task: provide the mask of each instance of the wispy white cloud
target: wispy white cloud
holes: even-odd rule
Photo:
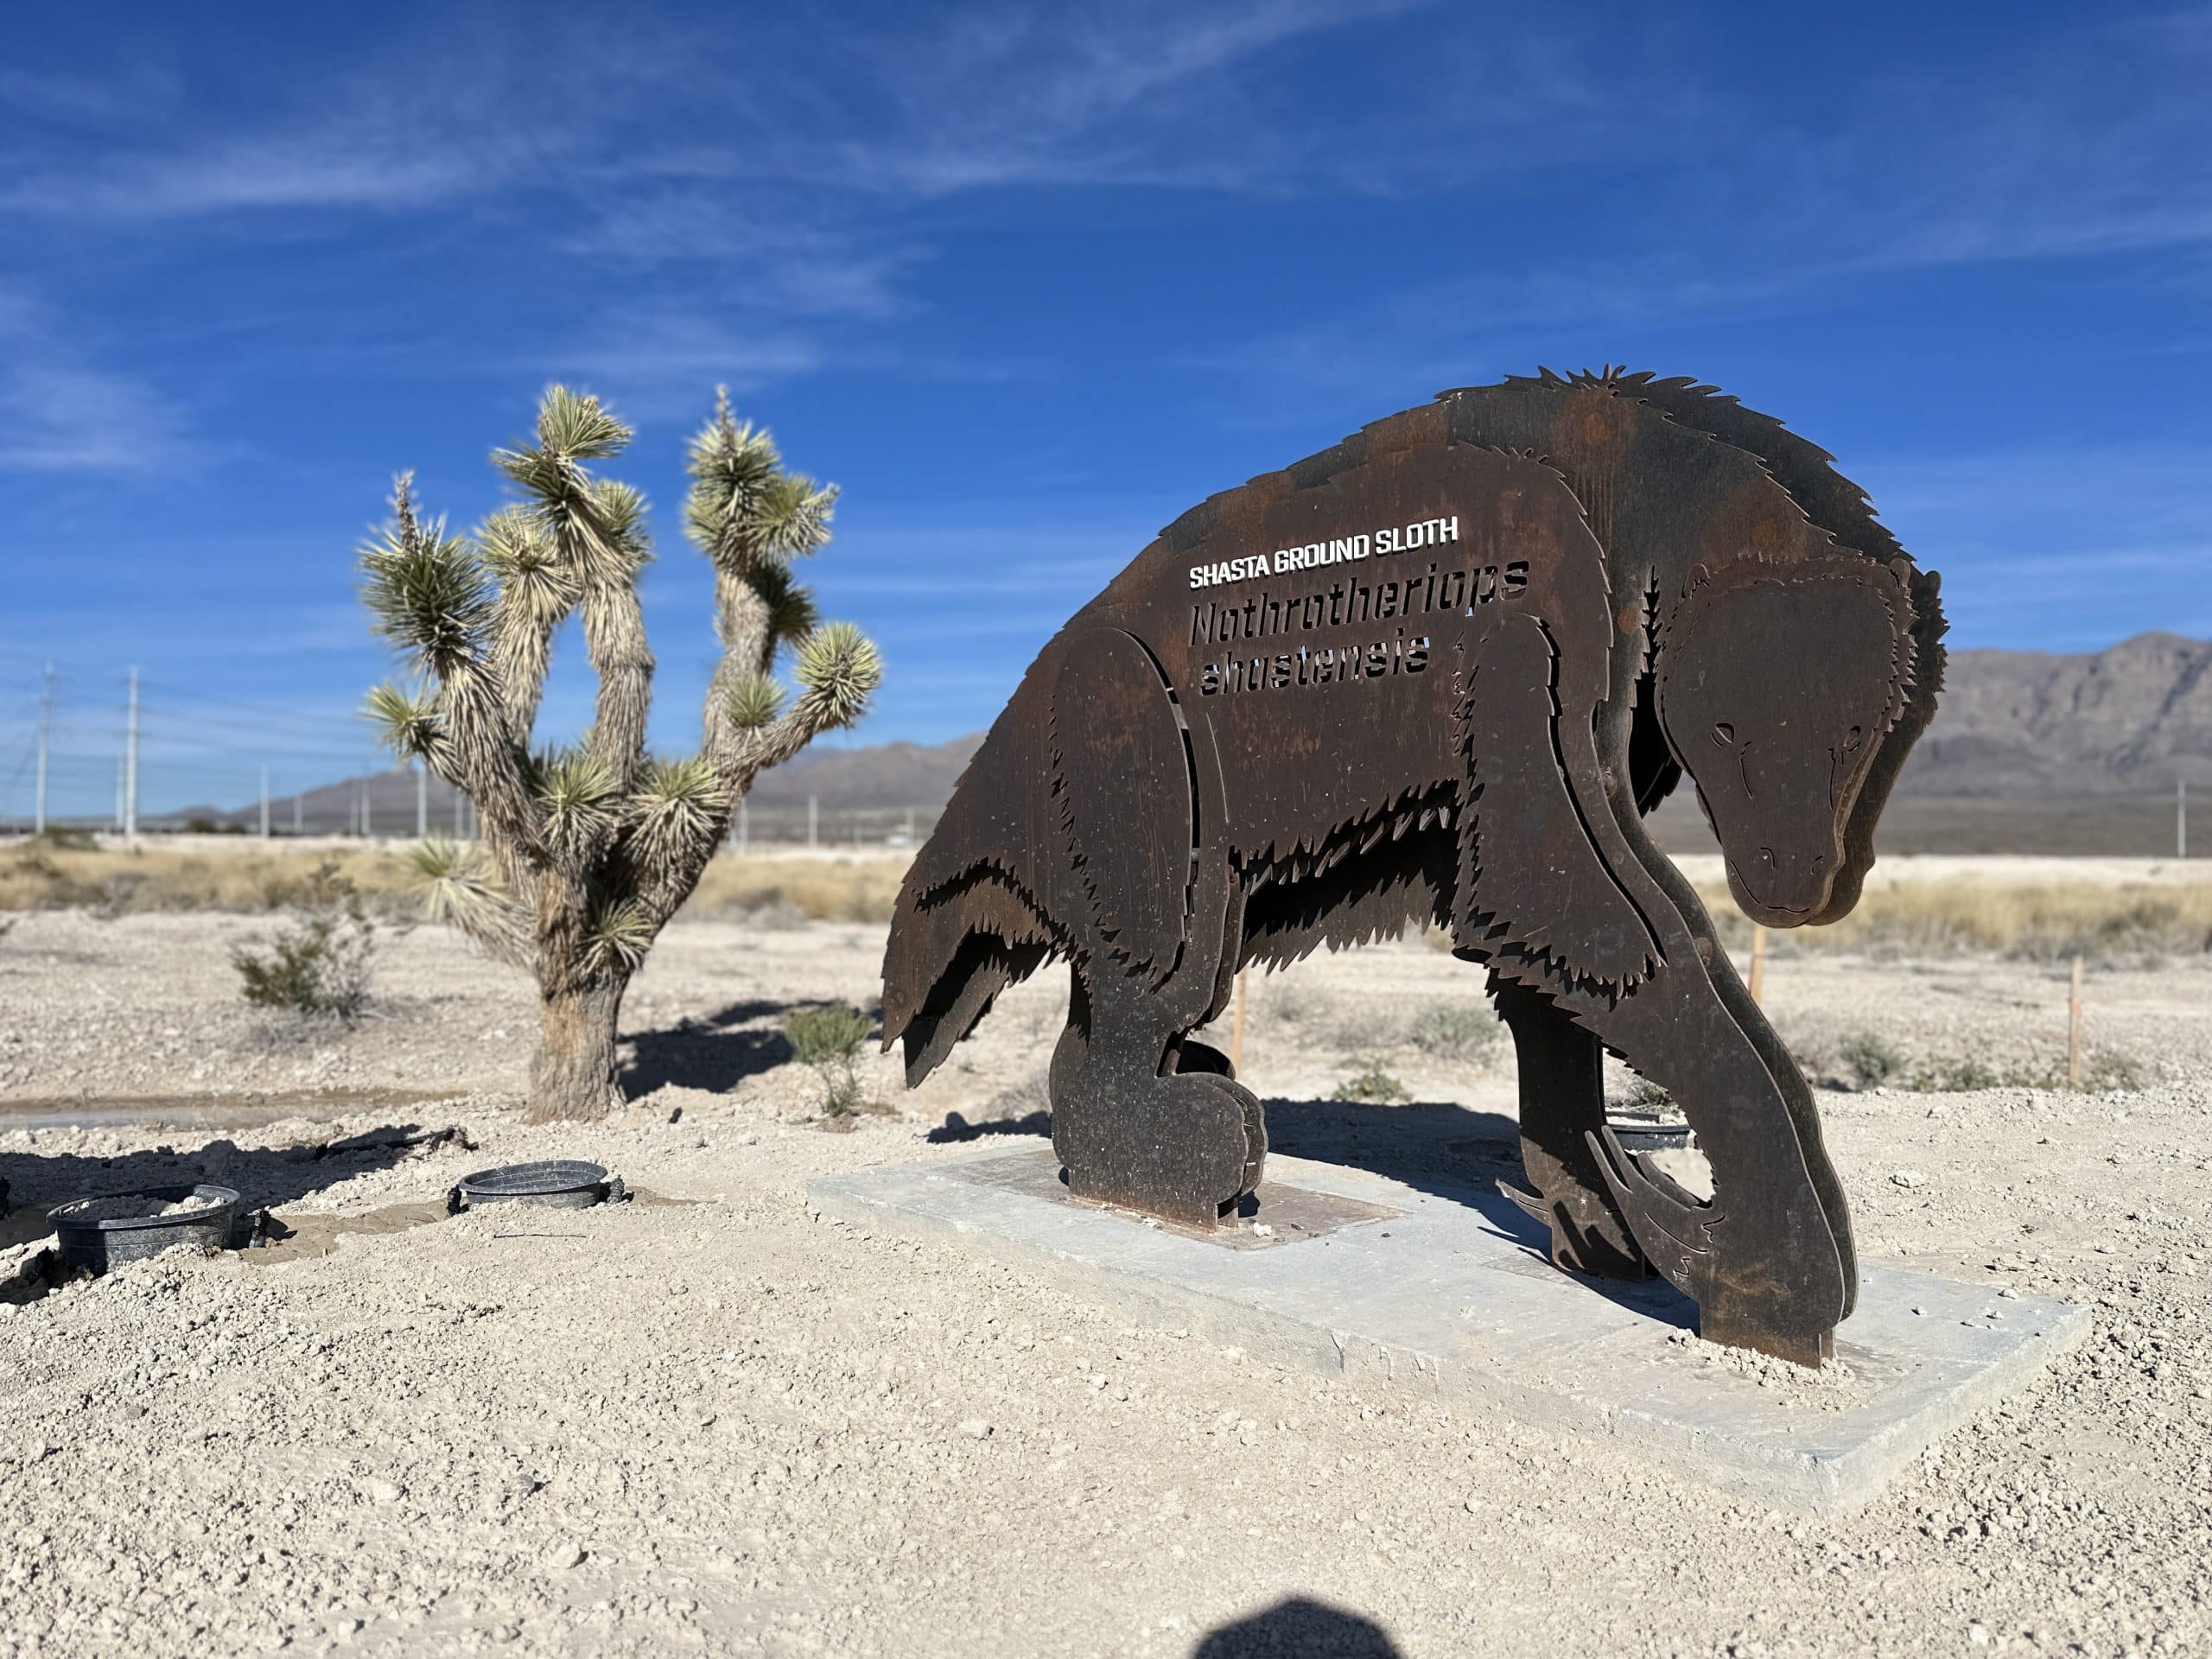
[[[2139,448],[2038,447],[1961,454],[1873,458],[1853,471],[1872,492],[1886,521],[1923,563],[1943,572],[1945,604],[1960,645],[1999,645],[2034,638],[2062,648],[2097,648],[2152,624],[2198,635],[2212,627],[2212,600],[2197,599],[2205,584],[2192,579],[2212,563],[2212,505],[2202,486],[2212,470],[2212,453],[2200,447],[2172,445]]]
[[[21,60],[0,72],[0,106],[24,118],[54,122],[73,129],[124,129],[143,126],[174,111],[181,87],[173,66],[143,56],[122,59],[98,76],[24,67]]]
[[[200,453],[183,410],[147,380],[100,365],[61,336],[60,321],[48,308],[22,289],[0,288],[0,426],[9,435],[0,445],[0,472],[169,474],[185,466]]]
[[[700,420],[709,412],[715,387],[726,384],[735,396],[816,369],[823,359],[816,340],[762,315],[753,327],[677,308],[650,307],[615,313],[591,338],[531,356],[523,368],[589,385],[634,421]]]

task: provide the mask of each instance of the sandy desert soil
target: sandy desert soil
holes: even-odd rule
[[[771,931],[715,921],[672,929],[629,1000],[633,1109],[604,1128],[529,1129],[517,1117],[533,1011],[527,987],[428,926],[385,942],[373,1015],[356,1027],[292,1024],[244,1007],[226,957],[267,918],[37,912],[0,938],[0,1172],[22,1207],[162,1179],[219,1179],[294,1219],[296,1240],[248,1256],[167,1257],[0,1310],[0,1653],[715,1653],[928,1655],[2154,1653],[2202,1647],[2212,1575],[2212,1336],[2204,1309],[2212,1127],[2212,966],[2202,957],[2093,976],[2088,1031],[2143,1086],[2130,1091],[1822,1092],[1865,1254],[2091,1305],[2094,1338],[2034,1390],[1948,1438],[1864,1514],[1815,1523],[1737,1503],[1588,1441],[1456,1413],[1409,1389],[1283,1370],[1114,1313],[953,1249],[889,1243],[814,1217],[804,1189],[823,1173],[972,1151],[980,1136],[1042,1132],[1040,1075],[1065,995],[1059,976],[1014,991],[955,1064],[910,1096],[885,1060],[869,1076],[888,1112],[825,1133],[776,1027],[790,1004],[872,996],[881,928],[819,923]],[[1475,973],[1411,941],[1254,981],[1245,1061],[1283,1150],[1391,1168],[1493,1173],[1513,1132],[1510,1053],[1487,1023],[1449,1017],[1479,997]],[[1768,984],[1777,1022],[1821,1076],[1872,1030],[1915,1065],[2040,1077],[2063,1047],[2063,974],[1986,958],[1881,962],[1777,948]],[[554,1154],[601,1160],[651,1196],[589,1212],[426,1219],[462,1171]],[[1413,1104],[1356,1108],[1327,1097],[1362,1059],[1403,1082]],[[479,1144],[410,1153],[383,1143],[393,1129],[455,1123]],[[0,1273],[34,1250],[19,1210]]]

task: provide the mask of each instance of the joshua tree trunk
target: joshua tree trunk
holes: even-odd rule
[[[482,855],[440,845],[417,849],[416,870],[429,881],[432,916],[453,921],[496,957],[535,971],[541,992],[541,1041],[531,1067],[531,1121],[595,1120],[618,1107],[617,1025],[622,995],[660,931],[690,894],[756,774],[860,716],[881,674],[876,649],[849,623],[821,624],[790,566],[826,543],[836,490],[785,469],[766,433],[736,422],[724,395],[691,447],[685,529],[715,568],[715,617],[724,650],[703,714],[702,747],[687,759],[655,760],[645,749],[653,665],[636,588],[651,552],[643,496],[583,467],[620,451],[631,432],[593,399],[556,386],[544,394],[534,443],[495,452],[494,462],[522,496],[467,538],[416,516],[408,478],[398,480],[393,521],[362,551],[363,593],[379,631],[410,659],[423,684],[411,694],[389,683],[372,691],[368,708],[396,753],[421,757],[477,802],[483,830]],[[532,747],[552,641],[562,623],[581,608],[587,658],[600,683],[592,728],[575,747]],[[791,698],[772,671],[787,649],[799,688]]]
[[[531,1066],[531,1095],[525,1121],[536,1122],[599,1120],[621,1103],[616,1056],[620,1009],[626,981],[559,984],[542,988],[540,1041]]]

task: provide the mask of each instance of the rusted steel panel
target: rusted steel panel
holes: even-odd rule
[[[1770,926],[1834,920],[1856,900],[1882,798],[1931,711],[1942,664],[1937,594],[1819,449],[1705,386],[1609,372],[1467,389],[1367,427],[1337,447],[1208,500],[1171,525],[1045,647],[989,735],[902,890],[885,965],[885,1029],[918,1082],[1010,982],[1052,958],[1071,963],[1075,995],[1052,1069],[1055,1141],[1074,1192],[1205,1226],[1260,1179],[1266,1136],[1259,1103],[1190,1032],[1222,1010],[1236,970],[1433,921],[1487,974],[1522,1059],[1526,1208],[1549,1224],[1559,1264],[1596,1273],[1661,1272],[1697,1300],[1708,1336],[1816,1363],[1851,1305],[1857,1275],[1847,1213],[1805,1081],[1728,966],[1694,892],[1645,834],[1642,818],[1687,773],[1717,829],[1737,903]],[[1682,1104],[1714,1166],[1716,1196],[1704,1204],[1612,1141],[1604,1125],[1599,1048],[1614,1050]]]

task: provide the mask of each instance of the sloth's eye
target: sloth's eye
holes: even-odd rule
[[[1735,732],[1732,724],[1726,722],[1719,722],[1713,728],[1713,739],[1717,745],[1725,747],[1732,744],[1735,739]]]

